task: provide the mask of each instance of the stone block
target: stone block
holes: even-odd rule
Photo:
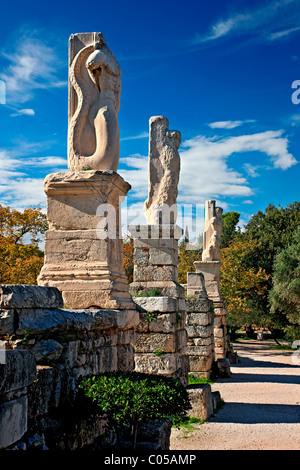
[[[191,299],[191,298],[186,299],[186,306],[187,312],[197,312],[204,313],[208,312],[213,313],[213,303],[208,299],[204,299],[198,297]]]
[[[5,355],[5,364],[0,364],[0,394],[4,394],[25,388],[33,382],[36,378],[36,365],[33,354],[29,351],[23,350],[6,350]]]
[[[152,332],[169,333],[175,333],[177,326],[177,315],[175,312],[171,313],[160,314],[156,312],[153,316],[152,312],[149,313],[144,312],[140,312],[140,321],[137,327],[136,326],[136,331],[140,333]]]
[[[207,338],[211,336],[212,330],[211,326],[209,325],[205,326],[193,325],[187,324],[186,327],[188,337],[198,337]]]
[[[86,331],[90,331],[118,329],[126,329],[133,328],[139,324],[139,313],[135,310],[117,310],[95,309],[76,309],[72,310],[62,309],[49,310],[45,309],[42,310],[38,309],[32,310],[28,309],[22,311],[19,317],[19,327],[16,332],[19,335],[24,335],[26,331],[32,334],[40,333],[62,332]]]
[[[212,395],[211,388],[209,384],[199,384],[195,385],[188,385],[187,389],[189,396],[190,401],[192,408],[188,411],[188,415],[205,421],[209,419],[212,415],[214,410],[213,407]]]
[[[47,366],[37,366],[37,380],[28,387],[28,417],[29,419],[48,413],[52,409],[57,407],[60,401],[61,387],[61,381],[59,369]]]
[[[165,296],[159,297],[134,297],[133,300],[139,307],[141,309],[146,312],[174,312],[178,310],[178,302],[176,298]]]
[[[6,285],[2,284],[0,287],[0,308],[9,309],[48,308],[59,308],[63,307],[63,302],[61,294],[57,288],[53,287],[29,285]]]
[[[164,266],[151,266],[134,266],[134,272],[133,276],[134,282],[165,281],[176,281],[178,277],[178,268],[174,266],[162,265]]]
[[[47,339],[45,340],[41,340],[35,343],[31,350],[34,356],[36,363],[48,363],[56,360],[60,357],[63,350],[63,346],[55,340],[51,339]]]
[[[189,356],[190,370],[191,373],[195,372],[199,373],[203,372],[210,371],[212,367],[213,359],[212,355],[200,356],[194,355],[196,356]]]
[[[177,266],[178,264],[178,251],[171,248],[161,247],[159,248],[151,248],[149,252],[149,263],[152,265],[163,265],[161,266],[170,265]]]
[[[135,371],[142,373],[163,375],[170,376],[174,376],[174,375],[178,369],[179,354],[166,353],[160,356],[156,356],[153,354],[135,354]]]
[[[202,313],[195,312],[191,313],[187,313],[186,319],[187,323],[187,325],[191,325],[204,326],[211,325],[213,320],[213,316],[210,312]]]
[[[165,353],[169,353],[177,351],[176,345],[177,347],[175,336],[175,334],[157,333],[150,333],[146,334],[142,333],[136,333],[136,339],[134,345],[135,353],[154,353],[159,349]]]
[[[0,312],[0,336],[9,336],[13,334],[15,329],[15,318],[14,309],[1,309]]]
[[[211,345],[205,346],[192,346],[188,345],[186,351],[187,355],[192,356],[201,356],[208,355],[212,354],[212,349]]]
[[[20,440],[27,430],[27,396],[25,395],[19,398],[3,403],[0,407],[0,449],[3,449],[11,445]]]
[[[133,297],[141,293],[146,294],[153,289],[159,289],[162,295],[165,296],[180,298],[184,298],[184,287],[180,285],[177,281],[137,281],[139,282],[134,282],[130,284],[130,291]]]

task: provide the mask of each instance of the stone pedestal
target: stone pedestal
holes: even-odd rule
[[[140,322],[136,330],[135,353],[135,370],[139,372],[157,374],[179,378],[184,385],[188,384],[189,361],[186,354],[187,336],[185,327],[186,319],[186,307],[183,287],[178,282],[178,240],[182,234],[182,229],[175,225],[151,225],[147,226],[128,227],[134,239],[134,281],[129,287],[140,312]]]
[[[134,241],[134,267],[133,282],[130,286],[130,291],[133,296],[142,293],[146,294],[150,291],[159,290],[162,295],[184,299],[184,289],[178,282],[178,241],[181,237],[183,233],[182,229],[178,226],[165,224],[166,225],[151,225],[129,226],[129,230]]]
[[[203,377],[210,378],[212,370],[212,366],[214,358],[214,314],[213,301],[208,298],[204,283],[204,277],[202,273],[197,273],[191,272],[187,274],[186,324],[186,328],[188,336],[187,353],[189,357],[190,369],[190,373],[197,377]]]
[[[196,261],[194,263],[197,273],[203,273],[204,276],[205,286],[208,298],[213,301],[214,313],[214,330],[215,360],[226,358],[227,346],[227,334],[226,319],[227,311],[224,305],[220,290],[220,268],[221,264],[220,261]]]
[[[65,306],[72,308],[90,308],[123,309],[132,308],[133,304],[131,298],[123,265],[123,243],[120,231],[120,204],[126,195],[130,187],[117,172],[111,170],[105,171],[85,171],[49,174],[46,178],[44,184],[44,190],[47,196],[47,215],[50,229],[45,234],[45,262],[38,279],[38,285],[57,287],[62,293]]]

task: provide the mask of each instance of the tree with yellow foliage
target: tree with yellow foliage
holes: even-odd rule
[[[0,282],[3,284],[36,284],[38,275],[43,264],[44,258],[43,253],[39,247],[41,236],[48,228],[46,216],[42,212],[41,208],[26,208],[23,212],[6,207],[0,205]]]
[[[228,316],[227,320],[228,326],[233,328],[252,325],[263,326],[264,320],[256,311],[254,307],[254,302],[256,297],[264,294],[268,287],[267,282],[270,277],[262,267],[257,268],[249,267],[249,261],[260,245],[256,240],[244,240],[238,237],[225,248],[221,249],[220,289],[226,307],[228,311]]]

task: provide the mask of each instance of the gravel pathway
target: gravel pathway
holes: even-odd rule
[[[172,429],[170,450],[300,450],[300,358],[294,361],[293,351],[270,350],[270,343],[266,341],[252,341],[248,340],[233,345],[240,359],[240,363],[231,365],[232,377],[225,379],[218,379],[212,386],[212,391],[219,391],[226,405],[218,413],[207,422],[201,425],[193,425],[195,429],[187,433],[182,430]]]

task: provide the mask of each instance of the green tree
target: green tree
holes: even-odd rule
[[[273,286],[273,271],[275,259],[278,254],[293,242],[294,234],[300,224],[300,202],[296,201],[284,207],[276,207],[272,204],[268,205],[264,212],[260,211],[253,215],[249,222],[245,227],[245,231],[242,235],[243,240],[250,242],[254,239],[258,244],[257,248],[247,260],[247,268],[262,269],[270,276],[265,282],[265,289],[263,294],[259,296],[253,296],[251,307],[256,316],[261,318],[261,326],[263,322],[272,333],[275,340],[279,331],[286,327],[287,323],[287,317],[283,309],[277,308],[276,310],[270,308],[270,302],[269,293]]]
[[[240,229],[237,225],[239,221],[240,217],[240,213],[233,211],[229,211],[231,212],[223,213],[222,216],[222,222],[223,224],[221,238],[221,248],[223,248],[227,247],[232,240],[239,234],[240,234]]]
[[[295,234],[292,244],[283,250],[276,256],[274,264],[273,281],[273,286],[269,293],[269,297],[271,308],[270,310],[272,314],[277,315],[279,309],[286,318],[286,328],[293,339],[298,339],[300,332],[300,225]]]

